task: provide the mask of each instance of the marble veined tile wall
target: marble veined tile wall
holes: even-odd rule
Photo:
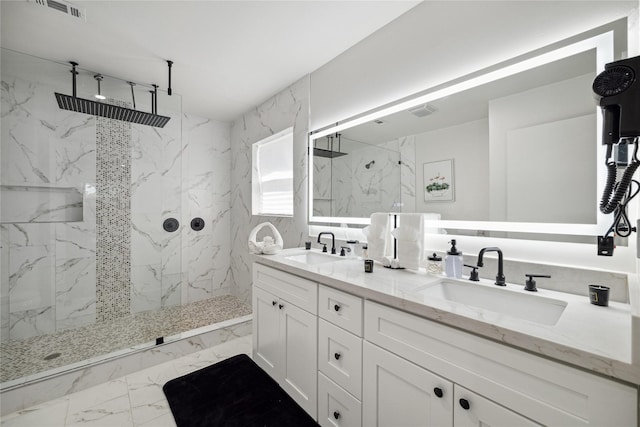
[[[306,76],[256,108],[247,112],[232,124],[231,131],[231,215],[233,219],[231,223],[231,267],[234,284],[234,293],[247,303],[251,303],[252,267],[252,260],[248,250],[247,240],[251,229],[262,222],[269,221],[278,229],[284,240],[285,247],[301,246],[308,237],[307,212],[308,175],[307,170],[307,135],[309,127],[309,77]],[[252,144],[291,126],[294,128],[294,218],[251,216],[251,172]]]
[[[402,212],[416,212],[416,183],[415,142],[415,136],[409,135],[398,139],[399,148],[401,160],[400,172]]]
[[[133,126],[132,176],[131,309],[132,313],[179,305],[230,293],[231,282],[230,271],[230,124],[185,114],[180,117],[173,117],[163,129],[144,126]],[[164,220],[173,217],[181,223],[179,231],[171,233],[164,231],[162,224]],[[191,220],[196,217],[204,219],[205,227],[197,232],[190,228]]]
[[[40,223],[32,222],[1,224],[2,237],[1,256],[2,260],[0,297],[2,317],[1,339],[20,338],[49,333],[61,329],[87,324],[95,321],[96,241],[95,205],[96,147],[96,121],[94,117],[61,110],[57,106],[50,83],[24,80],[6,70],[7,61],[3,57],[1,90],[2,110],[1,178],[2,184],[18,187],[72,188],[83,196],[82,217],[81,221]],[[45,211],[50,207],[44,202],[33,209]]]
[[[350,150],[348,155],[333,159],[332,174],[332,189],[334,200],[334,216],[369,217],[372,212],[386,212],[398,210],[397,205],[401,200],[401,185],[400,180],[401,168],[398,164],[400,157],[398,139],[375,146],[362,144]]]
[[[183,281],[182,298],[184,302],[192,302],[231,292],[232,281],[231,266],[231,233],[232,227],[231,194],[231,124],[194,116],[184,115],[183,120],[183,148],[182,155],[183,171],[182,192],[183,224],[185,228],[182,237],[182,266],[186,275]],[[206,224],[201,231],[191,230],[190,223],[196,217],[202,218]],[[177,282],[176,278],[170,283]]]

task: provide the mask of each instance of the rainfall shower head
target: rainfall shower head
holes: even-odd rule
[[[71,62],[72,68],[71,72],[73,76],[72,84],[73,86],[73,95],[69,95],[61,94],[56,92],[55,95],[59,108],[67,110],[97,116],[128,122],[162,128],[171,118],[156,114],[156,104],[152,105],[152,113],[149,113],[92,100],[77,97],[76,82],[76,76],[78,73],[76,70],[77,63]],[[100,83],[102,76],[98,74],[96,80]],[[154,103],[158,99],[154,96]]]
[[[335,135],[331,135],[327,136],[327,149],[317,148],[314,143],[314,149],[313,153],[315,157],[331,158],[331,159],[347,155],[349,153],[340,152],[341,144],[341,134],[337,133]],[[338,147],[337,151],[334,150],[334,137],[338,143]]]
[[[324,149],[316,148],[314,148],[313,152],[314,156],[318,157],[329,158],[335,158],[347,155],[349,153],[344,153],[342,152]]]
[[[169,117],[144,112],[114,105],[106,104],[102,102],[80,98],[59,93],[55,93],[59,108],[66,110],[97,116],[139,124],[163,128],[170,119]]]

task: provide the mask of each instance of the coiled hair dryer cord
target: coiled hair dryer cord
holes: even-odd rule
[[[602,213],[607,214],[614,212],[624,197],[632,181],[633,175],[640,166],[640,162],[637,157],[638,145],[638,138],[635,138],[633,142],[635,148],[632,162],[628,166],[624,172],[618,185],[616,187],[617,169],[616,164],[612,161],[607,160],[606,166],[607,168],[607,178],[600,205],[600,209]],[[611,145],[607,150],[607,158],[610,158],[611,150]]]

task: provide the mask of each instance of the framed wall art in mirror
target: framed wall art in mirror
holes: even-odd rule
[[[455,184],[453,163],[454,159],[441,160],[425,163],[423,165],[423,184],[422,189],[424,193],[424,202],[450,202],[455,200]]]

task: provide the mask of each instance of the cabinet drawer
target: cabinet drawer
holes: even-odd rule
[[[320,318],[318,334],[319,339],[318,348],[318,369],[339,385],[359,399],[361,398],[362,381],[362,339]]]
[[[582,426],[607,425],[636,425],[638,416],[637,391],[632,387],[516,349],[410,314],[372,302],[366,301],[364,319],[365,339],[409,360],[512,410],[545,425]]]
[[[253,285],[268,291],[281,298],[313,314],[317,314],[317,283],[312,281],[259,264],[253,263]]]
[[[363,302],[362,298],[325,286],[319,285],[319,316],[324,319],[362,338],[362,318]]]
[[[360,427],[362,423],[361,402],[348,393],[321,373],[318,373],[318,421],[321,426],[326,427]]]

